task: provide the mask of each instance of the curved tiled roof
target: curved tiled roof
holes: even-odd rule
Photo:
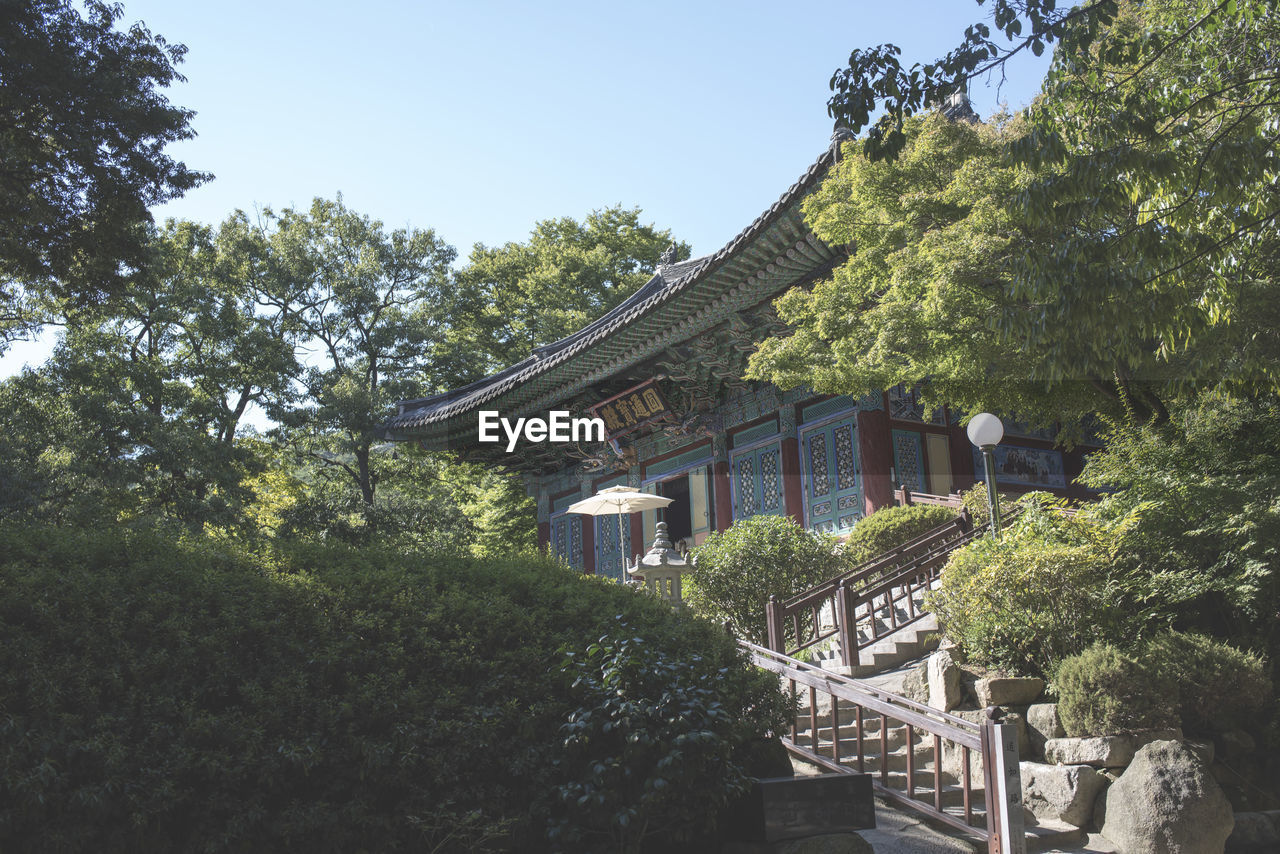
[[[834,151],[829,149],[767,210],[716,254],[662,266],[647,283],[603,316],[569,336],[537,349],[523,361],[474,383],[436,396],[400,402],[397,414],[383,425],[384,434],[393,439],[422,439],[428,447],[447,447],[450,434],[474,436],[475,420],[464,417],[483,406],[508,412],[535,411],[545,400],[564,399],[604,376],[661,352],[669,344],[700,332],[698,318],[705,322],[779,292],[815,270],[831,265],[835,254],[808,231],[798,211],[802,198],[813,190],[833,161]],[[665,321],[658,312],[671,311]]]

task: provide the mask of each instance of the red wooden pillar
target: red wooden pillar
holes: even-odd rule
[[[878,509],[892,505],[894,484],[891,477],[893,462],[891,432],[888,414],[884,409],[858,412],[858,438],[862,472],[865,509],[867,516]]]
[[[537,525],[537,539],[539,551],[549,552],[550,540],[550,532],[551,528],[549,520],[548,522],[539,522]]]
[[[631,544],[630,553],[627,557],[629,564],[636,555],[644,555],[652,544],[644,542],[643,513],[634,513],[629,515],[630,534]]]
[[[783,439],[781,443],[781,455],[784,497],[785,505],[789,516],[801,527],[805,527],[798,438],[792,437]]]
[[[949,425],[948,436],[953,477],[954,489],[959,492],[963,492],[974,485],[978,479],[975,473],[972,449],[972,445],[968,438],[964,428],[956,425]]]
[[[730,463],[726,461],[719,461],[714,464],[713,486],[715,510],[716,531],[728,530],[732,523],[732,499],[730,473]]]

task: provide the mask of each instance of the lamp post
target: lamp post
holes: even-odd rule
[[[975,415],[969,422],[966,432],[971,443],[980,449],[983,459],[991,521],[992,538],[997,539],[1000,526],[1000,511],[994,473],[995,469],[994,449],[1003,437],[1003,427],[999,417],[986,412]]]

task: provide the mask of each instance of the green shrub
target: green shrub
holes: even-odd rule
[[[1147,666],[1181,682],[1178,709],[1183,730],[1196,734],[1214,734],[1255,724],[1272,693],[1272,686],[1261,657],[1203,635],[1169,632],[1154,637],[1143,646],[1141,655]]]
[[[780,725],[777,681],[749,667],[723,630],[681,615],[659,600],[540,561],[426,557],[338,545],[294,544],[257,555],[142,531],[0,528],[0,851],[197,852],[413,850],[545,850],[558,789],[585,777],[583,769],[614,755],[614,745],[587,743],[566,763],[563,727],[584,701],[560,649],[583,649],[624,620],[632,636],[678,670],[679,684],[705,687],[733,719],[732,727],[704,721],[721,743],[737,747]],[[704,773],[672,778],[673,795],[694,799],[739,785],[732,767],[699,766]],[[665,681],[656,678],[639,687],[635,701],[653,704]]]
[[[1178,681],[1139,658],[1107,643],[1098,643],[1062,661],[1052,682],[1058,698],[1058,711],[1065,729],[1073,737],[1109,734],[1140,729],[1174,726],[1178,724]]]
[[[990,511],[987,487],[985,481],[979,480],[975,485],[961,493],[961,498],[964,508],[968,510],[975,526],[979,527],[986,526],[990,520]],[[1023,496],[1015,494],[997,492],[1003,520]]]
[[[945,634],[962,646],[969,659],[979,665],[1030,675],[1047,676],[1062,659],[1080,652],[1097,639],[1121,636],[1128,614],[1110,577],[1105,538],[1096,535],[1089,518],[1065,519],[1033,499],[1024,514],[1012,523],[998,542],[984,536],[954,553],[943,570],[938,589],[927,597],[928,606],[936,613]]]
[[[956,514],[952,509],[938,505],[912,505],[882,508],[858,522],[843,543],[841,553],[849,563],[854,565],[864,563],[888,551],[954,519]]]
[[[625,624],[565,663],[576,676],[574,686],[582,702],[563,729],[565,750],[562,766],[575,772],[557,788],[550,835],[561,846],[624,852],[671,849],[671,845],[706,839],[714,830],[719,809],[748,788],[749,779],[740,764],[739,747],[752,733],[742,731],[741,713],[722,702],[723,687],[700,671],[697,661],[680,661],[628,634]],[[779,701],[772,709],[775,729],[783,727],[787,711]],[[716,785],[688,785],[690,780],[717,781]]]
[[[836,556],[834,539],[806,531],[787,516],[760,515],[737,521],[726,531],[712,533],[694,552],[696,563],[688,575],[691,581],[686,600],[693,610],[717,622],[726,623],[737,636],[761,644],[767,643],[765,607],[770,595],[786,598],[838,573],[843,562]]]

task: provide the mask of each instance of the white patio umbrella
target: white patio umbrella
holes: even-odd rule
[[[615,486],[603,489],[599,493],[575,503],[566,508],[568,512],[595,516],[611,514],[617,514],[620,557],[624,564],[622,571],[625,580],[625,555],[623,551],[622,522],[622,514],[667,507],[674,499],[638,491],[626,486]]]

